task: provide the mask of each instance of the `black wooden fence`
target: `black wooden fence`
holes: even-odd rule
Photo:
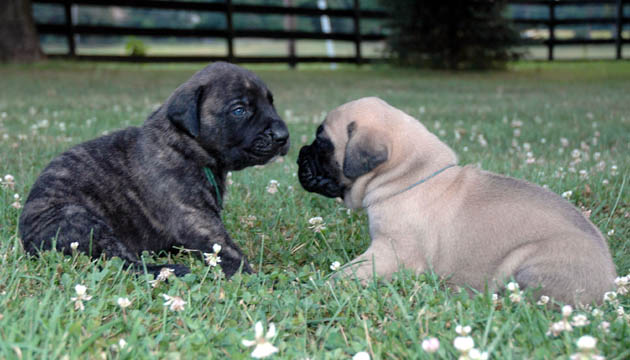
[[[334,62],[359,64],[382,60],[382,58],[371,58],[363,56],[361,50],[361,42],[382,41],[387,37],[384,33],[372,34],[361,34],[361,19],[388,19],[388,14],[383,11],[361,9],[359,0],[353,0],[353,9],[322,9],[311,8],[238,4],[228,0],[212,3],[204,2],[145,0],[33,0],[34,3],[60,5],[65,9],[65,24],[53,24],[37,23],[38,34],[47,35],[61,35],[66,37],[69,51],[65,54],[49,54],[53,58],[69,58],[81,60],[143,62],[175,62],[216,61],[221,60],[239,63],[286,63],[291,64],[313,62]],[[548,7],[548,19],[513,19],[514,24],[547,28],[549,36],[546,40],[524,39],[525,44],[541,44],[548,47],[548,60],[554,60],[554,47],[568,45],[585,45],[614,44],[616,49],[616,59],[623,59],[623,45],[630,42],[622,37],[623,25],[630,23],[630,18],[624,16],[623,7],[628,0],[509,0],[509,4],[536,5]],[[139,56],[107,55],[79,55],[76,50],[75,35],[86,35],[117,36],[124,35],[197,38],[224,38],[227,43],[227,56]],[[75,24],[71,10],[73,5],[94,6],[112,6],[151,9],[217,12],[225,15],[227,25],[225,29],[195,29],[149,28]],[[333,40],[353,42],[355,51],[354,56],[296,56],[294,52],[286,56],[236,56],[234,50],[234,38],[253,38],[299,40]],[[288,16],[319,16],[326,15],[330,17],[349,18],[353,19],[353,32],[347,33],[333,32],[329,33],[300,31],[234,29],[233,18],[235,13],[264,14],[272,14]],[[609,39],[587,39],[583,38],[561,39],[556,38],[554,32],[557,26],[574,26],[576,25],[608,25],[616,27],[615,36]],[[562,6],[610,5],[616,5],[616,16],[610,17],[556,19],[556,9]]]
[[[623,43],[630,43],[630,38],[625,40],[622,36],[624,24],[630,23],[630,17],[624,17],[624,5],[630,1],[626,0],[560,0],[509,0],[509,4],[534,5],[539,5],[548,7],[548,19],[513,19],[512,21],[518,25],[543,26],[548,30],[549,38],[541,42],[548,47],[548,60],[554,60],[554,49],[557,46],[576,45],[599,45],[614,44],[616,51],[615,59],[623,59]],[[575,26],[577,25],[607,25],[615,27],[615,33],[613,37],[608,39],[587,39],[583,38],[557,39],[554,30],[559,26]],[[589,5],[614,5],[616,9],[615,16],[608,17],[570,18],[558,19],[556,16],[556,8],[563,6],[586,6]],[[532,40],[524,42],[530,44],[539,42]]]

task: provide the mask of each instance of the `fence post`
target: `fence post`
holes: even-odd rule
[[[360,0],[354,0],[354,12],[353,16],[354,24],[354,32],[355,54],[355,61],[358,66],[362,65],[361,43],[361,39],[360,16]]]
[[[65,19],[66,23],[66,34],[68,45],[68,55],[74,57],[76,54],[76,46],[74,36],[73,22],[72,13],[72,4],[73,3],[69,2],[64,4]]]
[[[555,34],[555,8],[556,4],[553,0],[548,3],[549,5],[549,22],[548,27],[549,31],[548,48],[548,60],[553,62],[554,58],[554,54]]]
[[[233,42],[234,38],[233,13],[233,9],[232,0],[226,0],[226,11],[227,31],[227,35],[226,37],[228,49],[228,61],[233,63],[234,59],[234,46]]]
[[[295,39],[292,38],[288,40],[288,52],[289,60],[288,64],[291,69],[296,69],[296,62],[295,55],[296,57],[295,44]],[[284,20],[284,27],[285,31],[295,31],[296,25],[296,20],[294,15],[285,15]],[[283,5],[288,8],[293,6],[293,0],[283,0]]]
[[[616,30],[616,59],[618,60],[622,59],[622,41],[623,19],[623,0],[617,0],[617,7]]]

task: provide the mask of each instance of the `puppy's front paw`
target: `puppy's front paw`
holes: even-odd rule
[[[370,267],[355,265],[354,266],[350,265],[340,270],[332,275],[331,278],[334,282],[344,279],[351,280],[355,279],[360,281],[364,285],[368,283],[373,277],[373,275]]]
[[[227,257],[223,259],[222,258],[221,267],[227,278],[231,277],[237,272],[241,269],[241,272],[245,274],[250,274],[255,273],[251,267],[248,262],[245,258],[237,259]]]

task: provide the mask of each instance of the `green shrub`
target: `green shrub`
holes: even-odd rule
[[[508,60],[516,59],[520,55],[512,49],[519,41],[519,35],[511,26],[511,21],[504,16],[506,1],[464,1],[430,2],[410,0],[387,1],[380,0],[381,5],[392,14],[391,19],[388,23],[390,33],[387,40],[388,50],[393,60],[403,65],[420,66],[448,69],[483,69],[503,67]]]
[[[127,52],[130,56],[145,56],[147,52],[147,45],[141,40],[135,37],[132,36],[128,38],[125,44],[125,48]]]

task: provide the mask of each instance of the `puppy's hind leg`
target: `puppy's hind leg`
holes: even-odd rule
[[[542,295],[546,295],[560,302],[577,305],[582,304],[601,303],[603,298],[603,294],[611,289],[612,279],[602,274],[600,269],[583,264],[572,264],[568,263],[546,264],[543,263],[536,266],[531,266],[525,267],[516,272],[515,279],[523,288],[530,288],[535,289],[534,296],[537,298]]]
[[[66,205],[60,208],[59,207],[37,213],[26,210],[20,220],[20,231],[25,250],[31,254],[36,254],[40,251],[54,248],[68,255],[72,254],[72,243],[78,244],[76,250],[86,253],[94,259],[104,254],[109,258],[118,257],[138,271],[144,271],[145,266],[135,252],[116,236],[112,228],[101,219],[82,206],[76,205]],[[146,271],[157,276],[163,267],[171,268],[178,277],[189,272],[188,268],[182,265],[150,265],[146,264]]]

